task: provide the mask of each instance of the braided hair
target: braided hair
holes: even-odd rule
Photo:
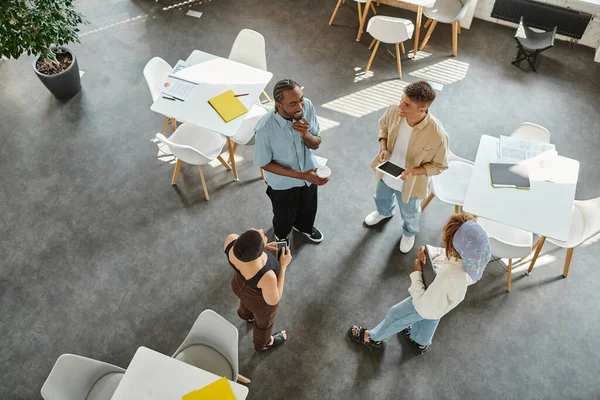
[[[285,79],[278,81],[275,85],[273,92],[274,101],[280,104],[283,98],[284,91],[293,89],[300,86],[298,83],[291,79]]]

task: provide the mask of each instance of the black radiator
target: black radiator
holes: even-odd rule
[[[491,15],[492,17],[507,21],[513,22],[518,24],[521,16],[523,16],[525,23],[531,27],[546,30],[550,30],[557,26],[557,33],[573,38],[580,39],[583,35],[592,16],[590,14],[560,7],[529,0],[496,0]]]

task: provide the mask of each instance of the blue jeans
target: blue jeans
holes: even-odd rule
[[[415,236],[419,230],[419,219],[420,221],[422,199],[411,197],[406,204],[401,201],[402,195],[400,191],[392,189],[381,179],[378,183],[376,189],[375,201],[377,210],[380,215],[388,217],[393,216],[395,212],[396,203],[396,199],[400,209],[400,213],[403,220],[403,234],[408,237]]]
[[[423,319],[418,313],[414,307],[412,301],[412,297],[409,297],[389,309],[384,320],[379,323],[375,328],[371,329],[369,334],[371,339],[375,341],[381,341],[390,337],[411,326],[411,336],[414,341],[423,346],[427,346],[431,344],[436,329],[440,320],[433,320]]]

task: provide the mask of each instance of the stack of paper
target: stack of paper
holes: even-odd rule
[[[183,396],[181,400],[237,400],[226,378],[224,377],[198,390],[193,391]]]
[[[187,66],[185,62],[180,59],[167,79],[163,84],[161,92],[166,95],[182,101],[185,101],[193,91],[197,84],[194,82],[181,78],[178,74],[180,71],[184,70]]]
[[[556,155],[555,146],[552,144],[518,139],[506,136],[501,136],[499,146],[499,161],[502,163],[518,163],[538,156],[542,154],[546,154],[550,156]]]

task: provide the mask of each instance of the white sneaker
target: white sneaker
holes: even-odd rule
[[[391,216],[384,216],[378,213],[378,211],[375,211],[371,213],[364,219],[364,223],[369,226],[371,226],[375,225],[384,220],[388,218],[391,218]]]
[[[408,237],[408,236],[403,235],[401,239],[400,245],[399,247],[401,252],[403,253],[407,253],[413,248],[415,240],[415,236]]]

